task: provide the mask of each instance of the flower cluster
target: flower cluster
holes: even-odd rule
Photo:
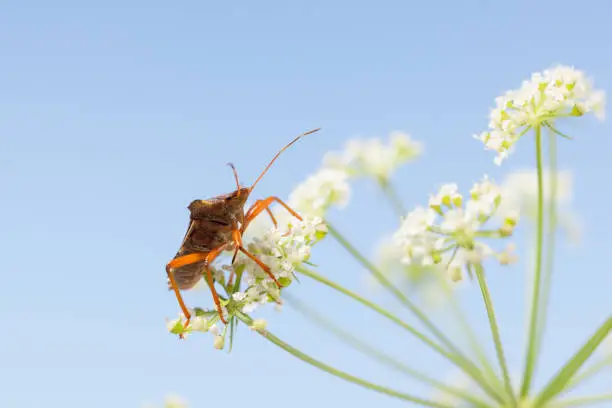
[[[394,236],[394,243],[401,252],[401,262],[405,265],[425,267],[444,266],[448,271],[452,281],[462,280],[464,267],[481,263],[485,258],[495,256],[502,265],[513,261],[512,245],[504,251],[496,252],[481,240],[492,238],[504,238],[512,235],[520,214],[517,209],[508,207],[501,213],[500,206],[504,200],[501,188],[486,177],[480,182],[475,184],[470,192],[470,197],[466,203],[455,184],[443,185],[437,194],[431,196],[428,208],[419,207],[405,217],[399,229]],[[499,221],[495,229],[487,228],[494,219]]]
[[[497,152],[495,163],[499,165],[511,152],[516,141],[529,130],[538,126],[544,125],[559,133],[553,126],[554,120],[565,117],[580,116],[592,112],[602,119],[605,101],[605,95],[603,91],[594,90],[590,80],[582,72],[571,67],[559,66],[540,73],[534,73],[530,80],[524,81],[519,89],[510,91],[496,99],[496,106],[490,114],[489,130],[475,136],[485,144],[486,148]]]
[[[250,242],[244,242],[248,251],[269,268],[269,273],[263,270],[261,266],[246,255],[239,253],[234,263],[215,269],[215,282],[225,290],[227,296],[221,298],[223,313],[226,320],[231,319],[236,311],[247,313],[254,311],[258,306],[269,303],[281,303],[280,292],[293,282],[295,268],[310,259],[311,247],[326,236],[327,228],[320,217],[307,217],[302,220],[278,215],[274,217],[279,221],[278,226],[265,229],[254,223],[253,228],[261,232],[254,234]],[[224,348],[227,326],[218,327],[218,323],[220,319],[216,310],[207,311],[196,307],[189,327],[184,327],[182,316],[167,323],[169,332],[184,335],[194,332],[210,332],[214,337],[214,347],[220,349]],[[266,324],[256,320],[258,328]],[[230,279],[225,277],[229,273]]]
[[[414,140],[406,133],[395,131],[389,135],[389,143],[385,145],[379,137],[365,140],[349,140],[343,153],[328,153],[323,161],[327,167],[343,170],[352,177],[372,176],[382,183],[387,182],[395,169],[419,156],[422,151],[422,145]]]
[[[331,206],[337,206],[342,207],[346,205],[350,197],[350,187],[348,183],[348,174],[344,171],[339,169],[325,168],[321,168],[318,172],[309,177],[292,192],[289,198],[289,205],[301,214],[305,214],[322,218]]]
[[[308,217],[302,221],[296,220],[291,220],[286,231],[276,228],[271,229],[261,236],[256,237],[247,245],[247,249],[268,267],[278,283],[284,288],[290,285],[294,278],[294,272],[296,267],[309,260],[312,246],[326,235],[327,229],[321,218],[315,217]],[[280,289],[273,279],[256,263],[252,259],[240,254],[233,267],[237,273],[245,272],[243,281],[247,286],[246,291],[233,293],[232,297],[238,307],[246,313],[250,313],[260,305],[271,302],[280,302]]]

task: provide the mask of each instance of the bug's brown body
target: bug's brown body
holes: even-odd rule
[[[208,253],[226,244],[226,250],[232,249],[232,231],[240,228],[244,221],[243,207],[250,191],[246,188],[242,188],[231,193],[204,200],[194,200],[188,207],[190,214],[190,221],[184,238],[175,258],[195,253]],[[188,290],[197,284],[203,275],[206,264],[204,260],[172,269],[178,288],[182,290]]]
[[[251,191],[281,153],[303,136],[320,130],[316,129],[299,136],[280,150],[252,185],[248,188],[240,186],[235,168],[231,165],[235,176],[237,189],[230,193],[205,200],[194,200],[188,207],[190,214],[190,222],[182,243],[176,255],[166,266],[170,287],[174,291],[180,306],[187,320],[184,326],[189,324],[190,314],[182,299],[179,291],[192,289],[204,275],[210,288],[221,321],[227,323],[223,315],[219,298],[214,285],[214,281],[210,268],[211,263],[224,251],[231,249],[234,253],[234,259],[239,251],[254,261],[280,286],[278,282],[268,267],[243,247],[242,242],[242,235],[251,221],[262,212],[266,210],[275,225],[276,221],[269,208],[273,202],[277,202],[287,209],[292,215],[301,220],[300,216],[277,197],[270,197],[257,201],[244,213],[244,207]]]

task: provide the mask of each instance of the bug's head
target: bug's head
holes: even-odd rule
[[[250,188],[241,187],[233,192],[215,197],[211,199],[199,200],[195,200],[190,203],[188,207],[192,218],[195,219],[215,217],[223,216],[225,214],[235,214],[239,212],[242,213],[244,207],[249,196],[250,192]]]
[[[250,188],[241,187],[234,191],[222,197],[224,201],[228,212],[232,213],[237,212],[243,212],[243,209],[250,194]]]

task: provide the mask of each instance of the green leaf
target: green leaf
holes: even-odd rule
[[[585,344],[559,371],[548,383],[537,397],[534,404],[535,407],[541,406],[562,392],[576,373],[593,353],[599,345],[608,335],[612,329],[612,316],[602,324],[602,325],[591,337]]]
[[[233,315],[230,321],[230,326],[229,343],[228,354],[232,351],[233,341],[237,325],[237,321],[235,317]]]
[[[315,234],[315,239],[317,242],[323,239],[327,236],[328,232],[329,231],[316,231]]]
[[[179,335],[184,333],[185,331],[184,325],[183,325],[182,321],[179,320],[172,328],[170,331],[170,333]]]

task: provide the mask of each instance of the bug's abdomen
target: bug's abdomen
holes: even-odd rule
[[[204,261],[191,264],[176,268],[171,269],[171,271],[179,289],[182,290],[187,290],[193,288],[199,281],[202,277],[202,273],[205,267],[205,262]],[[171,286],[169,283],[169,287],[171,290]]]
[[[198,220],[197,226],[188,238],[185,244],[186,249],[193,251],[209,252],[223,245],[227,244],[232,241],[231,228],[229,225],[222,225],[211,221],[203,220]]]

